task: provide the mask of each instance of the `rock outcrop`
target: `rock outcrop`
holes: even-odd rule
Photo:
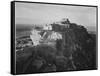
[[[49,72],[66,71],[79,70],[83,70],[96,69],[96,41],[95,37],[97,36],[88,33],[86,29],[86,28],[81,25],[78,25],[74,23],[70,23],[70,22],[67,18],[67,22],[65,21],[61,21],[61,24],[57,24],[55,23],[51,24],[52,26],[52,30],[61,34],[62,34],[62,39],[58,39],[56,40],[56,44],[55,49],[47,45],[48,46],[41,45],[34,47],[26,48],[25,47],[23,51],[17,52],[17,60],[16,58],[17,66],[17,72],[18,74],[27,73],[36,73]]]

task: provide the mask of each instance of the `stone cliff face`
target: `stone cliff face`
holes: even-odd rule
[[[53,24],[54,28],[53,29],[57,31],[62,33],[63,37],[63,38],[60,42],[58,39],[57,47],[58,49],[57,50],[61,49],[60,50],[60,55],[62,51],[63,56],[67,57],[71,62],[73,69],[73,70],[88,69],[95,68],[96,66],[96,60],[95,56],[96,52],[95,46],[97,45],[93,42],[95,42],[92,37],[83,26],[75,24],[76,23],[71,23],[67,20],[69,22],[61,22],[65,24],[65,26],[62,26],[58,24]]]
[[[67,23],[66,21],[62,21],[61,24],[57,24],[55,23],[51,24],[52,26],[52,30],[60,33],[61,35],[62,33],[62,39],[58,39],[56,40],[56,44],[55,49],[49,46],[43,45],[35,47],[32,47],[24,48],[23,52],[17,52],[17,73],[30,73],[47,72],[51,72],[64,71],[79,70],[83,70],[96,69],[96,44],[95,35],[93,35],[89,34],[85,28],[83,26],[75,24],[76,23],[70,23],[67,18]]]

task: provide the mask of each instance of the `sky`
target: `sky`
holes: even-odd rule
[[[30,3],[26,3],[16,2],[15,5],[15,20],[16,24],[41,24],[39,25],[43,24],[42,25],[46,24],[50,24],[54,22],[60,21],[64,18],[67,18],[71,21],[69,22],[80,24],[78,25],[83,25],[88,28],[89,27],[91,26],[96,27],[96,9],[95,7],[91,7],[77,6],[65,5],[61,5],[45,4]]]

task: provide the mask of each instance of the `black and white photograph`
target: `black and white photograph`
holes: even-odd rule
[[[34,2],[23,2],[17,1],[13,2],[13,3],[15,11],[14,9],[15,18],[14,19],[15,21],[13,25],[15,29],[14,32],[14,46],[15,48],[11,51],[15,51],[14,52],[13,58],[14,56],[13,62],[15,62],[15,64],[13,64],[13,66],[15,70],[15,74],[27,74],[44,73],[63,72],[75,71],[92,70],[97,70],[98,66],[97,65],[97,40],[98,32],[97,27],[98,29],[97,22],[97,8],[96,6],[92,6],[65,4],[50,3]]]

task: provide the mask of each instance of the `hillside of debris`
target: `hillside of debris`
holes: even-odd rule
[[[64,20],[59,23],[55,23],[51,24],[52,28],[52,32],[53,31],[60,33],[62,35],[62,39],[58,39],[56,40],[56,44],[55,48],[51,47],[47,45],[40,45],[33,47],[26,47],[21,51],[17,51],[16,54],[16,68],[17,74],[30,73],[36,73],[53,72],[70,71],[79,70],[83,70],[96,69],[96,35],[94,34],[89,34],[87,30],[84,26],[76,24],[77,23],[72,23],[67,19],[65,20]]]

